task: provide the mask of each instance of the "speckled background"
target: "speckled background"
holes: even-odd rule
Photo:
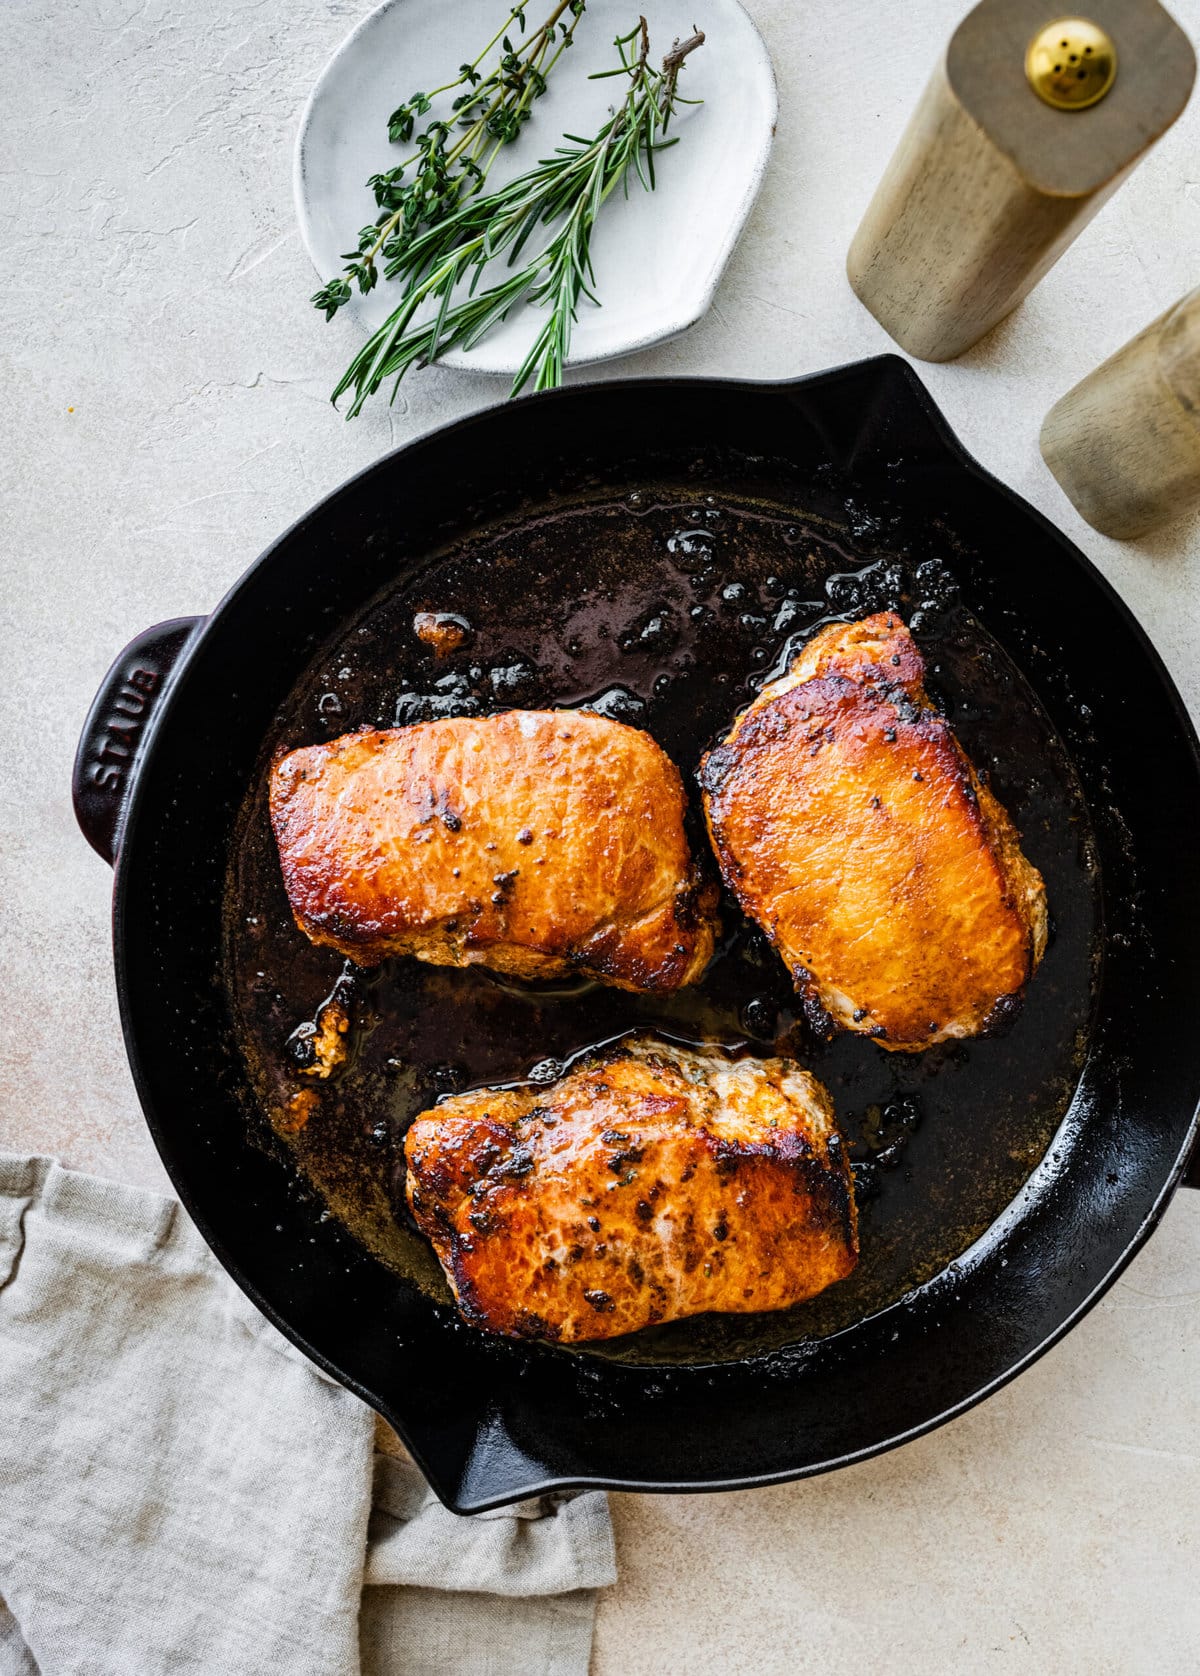
[[[398,404],[346,426],[325,401],[353,341],[348,322],[325,328],[305,301],[314,284],[291,217],[290,150],[299,107],[331,49],[368,8],[365,0],[85,0],[8,0],[0,72],[0,224],[3,228],[0,485],[5,513],[0,629],[8,712],[0,753],[0,1017],[0,1144],[53,1152],[72,1165],[163,1188],[165,1179],[142,1126],[119,1037],[108,946],[109,873],[75,832],[67,790],[77,732],[100,675],[125,640],[155,619],[208,610],[269,539],[341,479],[397,442],[503,396],[497,380],[434,371],[412,378]],[[594,1676],[973,1671],[1105,1675],[1194,1671],[1199,1624],[1196,1511],[1200,1495],[1200,1195],[1181,1195],[1152,1244],[1094,1314],[1040,1365],[981,1409],[895,1454],[814,1483],[718,1498],[614,1498],[623,1578],[600,1607]],[[911,0],[903,7],[751,0],[780,77],[781,126],[764,190],[711,313],[686,338],[604,372],[695,372],[770,377],[807,371],[891,347],[846,286],[841,264],[856,221],[964,0]],[[1081,525],[1041,462],[1035,439],[1043,412],[1066,387],[1200,279],[1200,98],[1015,316],[959,362],[922,373],[967,447],[1077,539],[1132,605],[1200,715],[1200,520],[1121,546]],[[1176,0],[1175,17],[1200,40],[1200,0]]]

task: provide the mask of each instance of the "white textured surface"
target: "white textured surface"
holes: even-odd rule
[[[1,1142],[56,1151],[68,1164],[161,1185],[121,1051],[108,959],[108,872],[75,834],[67,792],[76,732],[104,667],[128,637],[154,620],[209,608],[269,539],[335,483],[397,441],[501,397],[503,385],[485,376],[434,372],[413,377],[396,407],[345,426],[324,401],[353,341],[348,324],[326,328],[306,303],[312,276],[291,219],[290,156],[295,119],[314,76],[366,0],[86,0],[7,0],[0,74],[0,225],[3,231],[0,484],[5,514],[0,660],[8,700],[0,791]],[[822,1672],[1192,1673],[1199,1631],[1196,1513],[1200,1491],[1200,1195],[1183,1195],[1126,1279],[1063,1346],[985,1407],[898,1453],[809,1485],[717,1498],[617,1498],[624,1578],[601,1607],[596,1675]],[[621,365],[619,373],[694,371],[772,377],[811,370],[890,347],[843,280],[845,246],[917,93],[966,0],[915,0],[885,11],[873,0],[752,0],[779,75],[782,117],[766,184],[711,312],[686,338]],[[1200,99],[1015,316],[961,362],[922,373],[967,447],[1077,539],[1131,603],[1200,715],[1200,530],[1194,522],[1124,547],[1097,536],[1077,520],[1040,461],[1035,438],[1043,411],[1073,380],[1196,283],[1200,240]],[[1174,15],[1200,39],[1200,0],[1176,0]]]

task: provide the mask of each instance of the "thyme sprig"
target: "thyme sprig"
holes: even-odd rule
[[[551,71],[571,45],[587,0],[558,0],[546,20],[521,45],[513,45],[513,28],[524,34],[529,0],[518,0],[500,27],[472,61],[461,64],[457,78],[427,92],[414,92],[389,116],[388,139],[399,144],[414,141],[414,150],[398,165],[372,176],[368,182],[380,213],[375,222],[361,228],[355,250],[342,254],[345,269],[310,299],[330,319],[351,298],[355,284],[364,296],[377,284],[379,257],[392,262],[419,231],[450,214],[464,198],[482,189],[499,149],[515,140],[530,116],[532,102],[545,92]],[[454,124],[437,116],[418,134],[417,121],[430,113],[435,99],[463,88],[451,104]],[[491,68],[480,67],[499,46],[499,57]]]
[[[512,396],[529,385],[540,391],[560,384],[581,297],[598,304],[590,252],[591,234],[602,205],[619,184],[628,196],[631,172],[647,191],[655,188],[654,156],[678,141],[665,135],[676,104],[685,103],[676,86],[686,57],[705,41],[700,31],[672,48],[657,71],[650,65],[648,29],[644,17],[633,30],[615,41],[621,63],[596,77],[620,76],[629,84],[613,112],[592,139],[568,134],[552,156],[494,192],[476,195],[405,243],[387,260],[386,276],[402,278],[405,290],[399,305],[356,355],[332,394],[334,402],[353,390],[347,417],[354,417],[387,378],[395,377],[392,398],[411,367],[427,365],[453,347],[471,348],[522,300],[547,307],[547,317],[514,380]],[[512,272],[485,289],[478,289],[486,265],[505,252]],[[513,266],[538,230],[553,222],[555,230],[524,266]],[[411,323],[426,304],[435,313],[415,327]],[[468,292],[454,301],[455,291],[470,275]]]

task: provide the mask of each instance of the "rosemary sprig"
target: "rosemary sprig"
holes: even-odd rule
[[[461,131],[456,138],[450,122],[437,118],[415,137],[415,150],[399,164],[369,179],[379,213],[376,221],[360,230],[355,251],[343,253],[345,270],[310,299],[330,319],[350,299],[355,285],[364,296],[378,281],[377,259],[393,260],[419,231],[448,215],[467,196],[482,189],[499,149],[515,140],[531,113],[532,101],[546,91],[548,76],[571,43],[587,0],[558,0],[542,25],[518,48],[509,34],[514,25],[524,34],[529,0],[518,0],[499,29],[472,61],[462,64],[457,78],[429,92],[415,92],[390,115],[388,127],[390,141],[406,143],[413,139],[417,121],[431,111],[434,100],[461,87],[466,88],[450,105]],[[479,68],[499,44],[499,59],[488,71]]]
[[[567,134],[555,154],[493,193],[473,197],[410,240],[388,261],[387,277],[403,276],[406,291],[399,305],[354,358],[332,395],[335,403],[348,391],[355,393],[346,417],[353,417],[387,378],[395,376],[394,394],[408,369],[429,364],[452,347],[471,348],[522,300],[547,306],[547,317],[513,383],[512,396],[531,384],[538,391],[560,384],[581,296],[597,304],[589,242],[599,210],[614,189],[634,171],[646,190],[654,189],[654,154],[678,142],[665,136],[672,112],[682,100],[676,85],[685,58],[705,41],[702,32],[673,47],[659,71],[650,67],[648,31],[644,17],[635,29],[615,41],[621,63],[601,76],[622,76],[629,82],[622,100],[592,139]],[[494,285],[477,290],[485,265],[507,251],[510,269],[540,226],[558,224],[536,255]],[[415,315],[427,304],[437,312],[410,330]],[[457,286],[471,274],[467,296],[452,302]]]

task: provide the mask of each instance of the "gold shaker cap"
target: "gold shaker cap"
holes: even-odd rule
[[[1047,104],[1058,109],[1071,111],[1085,109],[1098,103],[1111,89],[1117,75],[1117,54],[1113,38],[1098,24],[1082,17],[1065,17],[1051,21],[1038,30],[1029,43],[1025,60],[1026,77],[1034,92]]]

